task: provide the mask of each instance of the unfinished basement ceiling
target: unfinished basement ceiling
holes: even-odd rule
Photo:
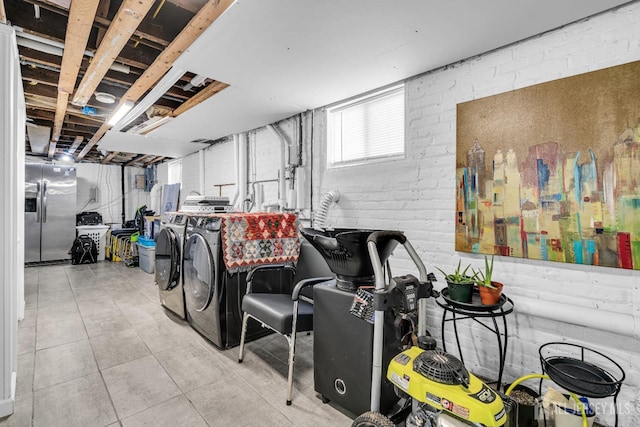
[[[135,132],[184,144],[194,140],[215,140],[231,134],[251,130],[313,108],[323,106],[500,47],[627,3],[619,0],[514,1],[506,0],[429,2],[422,0],[408,0],[396,3],[383,0],[210,0],[3,0],[8,22],[16,27],[29,120],[32,124],[51,128],[51,141],[44,155],[50,158],[72,151],[77,160],[117,164],[148,165],[168,157],[145,153],[100,150],[99,140],[112,127],[104,123],[118,106],[130,101],[139,106],[144,100],[150,108],[137,108],[137,116],[130,124],[116,126],[117,132]],[[65,43],[73,49],[62,50]]]

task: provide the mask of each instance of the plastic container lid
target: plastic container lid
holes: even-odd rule
[[[143,237],[145,236],[141,236],[139,237],[138,238],[137,243],[142,246],[151,247],[155,247],[156,245],[154,240],[149,238]]]

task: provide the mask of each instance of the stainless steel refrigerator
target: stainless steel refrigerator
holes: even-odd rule
[[[26,182],[25,191],[25,262],[38,262],[70,259],[69,251],[76,236],[76,170],[75,166],[43,164],[26,164],[25,177]]]

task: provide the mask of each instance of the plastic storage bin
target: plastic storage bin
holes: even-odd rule
[[[104,261],[105,259],[106,236],[109,226],[103,225],[88,225],[84,226],[76,226],[77,235],[87,235],[93,239],[97,246],[98,250],[98,254],[97,261]]]
[[[144,271],[148,273],[153,274],[155,270],[155,242],[152,247],[151,245],[148,246],[144,244],[139,240],[137,243],[138,251],[139,263],[139,267]],[[144,239],[145,241],[148,239]],[[153,243],[153,241],[150,242]]]

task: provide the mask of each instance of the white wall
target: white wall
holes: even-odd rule
[[[121,167],[116,165],[106,165],[90,163],[78,163],[77,168],[77,206],[76,210],[78,213],[84,211],[99,212],[102,216],[105,224],[122,224],[122,202]],[[131,220],[135,218],[136,209],[143,205],[150,206],[149,193],[135,188],[135,175],[144,174],[144,169],[135,167],[125,167],[125,220]],[[99,197],[97,202],[90,202],[90,188],[98,188]]]
[[[0,101],[0,188],[0,198],[2,199],[0,233],[0,397],[0,418],[9,415],[14,412],[17,361],[17,320],[24,318],[24,177],[25,106],[15,34],[12,28],[0,23]]]
[[[259,183],[263,185],[265,201],[277,201],[279,197],[278,179],[279,175],[281,144],[274,134],[265,127],[247,132],[248,156],[247,165],[248,192],[253,195],[253,183]],[[237,191],[234,154],[233,139],[229,137],[204,150],[205,162],[205,182],[204,195],[211,196],[225,196],[232,199]],[[183,158],[182,175],[181,203],[191,191],[199,191],[200,161],[198,152]],[[296,163],[299,130],[297,118],[291,118],[280,122],[274,125],[281,133],[287,142],[295,145],[291,150],[291,162]],[[254,207],[253,211],[259,210],[258,206]],[[287,180],[287,189],[291,184]],[[287,171],[286,176],[291,176]]]
[[[330,219],[334,225],[404,230],[429,269],[452,267],[459,260],[480,267],[482,257],[454,252],[456,104],[560,78],[634,61],[640,60],[640,2],[626,7],[436,71],[407,80],[407,160],[372,165],[326,170],[325,143],[318,144],[314,153],[315,196],[336,187],[343,194],[339,204],[331,211]],[[505,283],[505,291],[515,302],[516,314],[509,316],[509,351],[505,379],[509,381],[527,373],[541,371],[537,350],[541,344],[553,341],[566,341],[580,343],[607,354],[623,366],[627,374],[620,396],[622,426],[640,425],[640,272],[497,257],[495,269],[496,278]],[[497,362],[495,358],[495,338],[468,322],[461,327],[466,365],[474,371],[495,378]],[[439,335],[442,309],[432,304],[429,329]],[[598,406],[607,414],[598,415],[598,421],[613,425],[611,407]],[[317,141],[325,141],[325,120],[317,120]],[[406,258],[397,263],[400,269],[411,269]],[[604,331],[579,324],[597,323]],[[455,348],[452,336],[447,335],[450,350]],[[612,405],[611,398],[600,403]],[[444,284],[440,273],[439,287]]]

